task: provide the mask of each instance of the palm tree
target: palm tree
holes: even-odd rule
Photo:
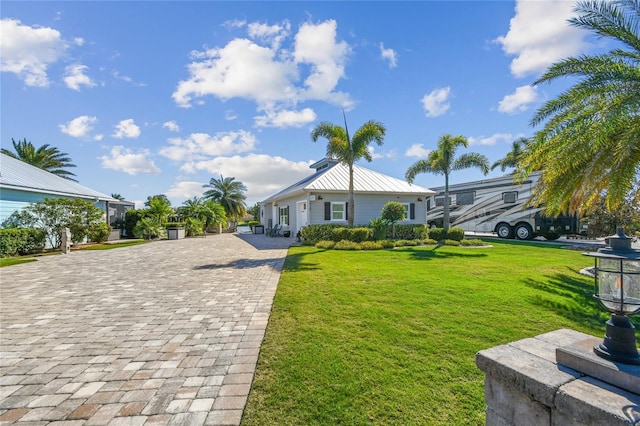
[[[76,167],[66,153],[59,152],[58,148],[50,147],[47,143],[36,149],[33,144],[25,139],[17,142],[12,138],[12,142],[15,152],[4,148],[0,149],[2,153],[36,167],[66,179],[76,182],[78,181],[72,178],[75,174],[64,168]]]
[[[386,132],[385,126],[381,123],[376,121],[370,120],[358,128],[351,139],[347,127],[346,118],[343,113],[345,124],[344,128],[327,122],[321,122],[311,131],[311,137],[314,143],[321,137],[328,139],[327,150],[327,157],[338,161],[348,167],[349,171],[348,208],[347,214],[348,226],[352,227],[354,223],[354,214],[355,208],[353,174],[353,167],[356,161],[362,158],[369,162],[373,161],[368,147],[371,142],[376,142],[379,146],[383,144],[383,140]]]
[[[524,150],[529,142],[529,138],[521,137],[512,143],[511,151],[506,154],[503,158],[493,163],[491,167],[491,171],[500,166],[501,171],[504,172],[508,168],[517,168],[522,157],[524,152]]]
[[[239,181],[235,181],[235,177],[230,177],[224,178],[221,174],[220,179],[211,178],[208,185],[202,185],[206,188],[212,188],[203,194],[203,198],[212,200],[222,205],[225,211],[227,218],[236,220],[241,217],[246,213],[246,206],[244,201],[246,197],[244,193],[247,189],[245,185]]]
[[[118,193],[112,193],[111,196],[112,198],[122,201],[124,200],[124,197]]]
[[[489,161],[485,156],[477,153],[465,153],[455,159],[455,153],[458,147],[468,147],[468,140],[463,135],[453,136],[449,134],[444,134],[438,139],[437,149],[429,153],[426,160],[420,160],[410,166],[405,175],[406,180],[411,184],[417,174],[427,172],[435,174],[442,174],[445,178],[443,225],[445,232],[449,230],[449,177],[452,171],[460,170],[475,167],[479,168],[485,175],[489,172]]]
[[[570,25],[595,32],[600,37],[610,39],[616,47],[608,53],[590,56],[570,57],[552,65],[534,84],[549,83],[558,79],[577,78],[577,83],[539,109],[531,121],[533,126],[546,122],[543,128],[535,134],[527,149],[520,168],[520,176],[525,177],[538,168],[544,171],[534,191],[533,204],[544,204],[547,215],[566,212],[582,214],[604,196],[609,209],[613,210],[622,204],[640,171],[640,57],[640,3],[636,0],[622,0],[610,1],[598,0],[578,3],[575,9],[578,16],[569,20]]]

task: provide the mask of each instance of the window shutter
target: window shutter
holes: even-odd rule
[[[324,220],[329,221],[327,220],[331,220],[331,206],[330,202],[325,202],[324,205]]]
[[[409,218],[410,220],[414,220],[415,218],[415,203],[410,203],[409,214],[410,217]]]
[[[346,203],[345,204],[345,218],[346,220],[350,219],[348,217],[348,206],[349,206],[348,202]]]

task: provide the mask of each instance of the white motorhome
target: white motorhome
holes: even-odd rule
[[[513,174],[500,177],[449,186],[450,227],[456,227],[475,232],[495,232],[501,238],[515,238],[526,240],[540,235],[552,239],[568,234],[585,234],[587,229],[580,229],[579,219],[575,216],[562,215],[557,217],[543,216],[541,207],[530,207],[526,205],[531,196],[533,188],[540,176],[539,172],[531,175],[525,181],[515,182]],[[444,210],[444,187],[433,188],[436,193],[427,200],[427,223],[431,226],[442,227]]]

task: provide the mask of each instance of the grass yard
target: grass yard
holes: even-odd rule
[[[408,247],[392,250],[354,252],[316,249],[312,247],[291,247],[278,288],[242,425],[340,425],[392,424],[411,425],[484,425],[484,374],[475,366],[475,354],[480,350],[562,328],[569,328],[599,336],[604,334],[604,323],[609,316],[598,308],[593,297],[593,280],[578,273],[581,268],[592,265],[592,259],[582,256],[580,251],[568,250],[545,244],[493,241],[490,248],[439,247]]]

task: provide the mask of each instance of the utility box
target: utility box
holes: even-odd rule
[[[264,229],[264,225],[254,225],[253,230],[254,228],[254,234],[264,234],[265,230]]]
[[[180,227],[173,227],[167,229],[167,233],[168,237],[169,240],[173,240],[185,238],[185,229]]]

